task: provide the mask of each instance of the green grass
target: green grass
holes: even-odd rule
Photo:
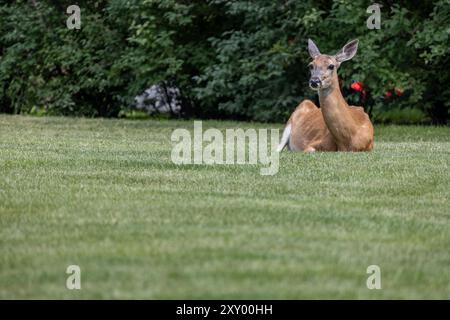
[[[280,159],[280,172],[274,176],[260,176],[258,166],[176,166],[170,162],[171,132],[178,127],[193,128],[192,121],[147,121],[0,116],[0,298],[136,298],[140,299],[191,298],[285,298],[292,299],[311,298],[416,299],[450,299],[450,127],[376,127],[376,145],[373,153],[326,153],[304,154],[283,152]],[[81,266],[82,290],[66,290],[66,269],[71,263]],[[368,290],[366,268],[373,264],[381,266],[382,290]],[[209,121],[202,125],[223,128],[264,128],[263,124]]]

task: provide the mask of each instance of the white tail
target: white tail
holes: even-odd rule
[[[277,148],[276,152],[281,152],[285,146],[289,143],[289,140],[291,132],[291,125],[289,122],[285,128],[283,132],[282,137],[280,143]]]

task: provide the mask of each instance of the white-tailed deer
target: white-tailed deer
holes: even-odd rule
[[[287,144],[289,150],[310,152],[317,151],[369,151],[373,149],[373,127],[368,115],[364,111],[363,107],[348,106],[341,93],[337,74],[337,70],[342,62],[349,60],[355,56],[358,46],[358,40],[354,40],[347,43],[340,52],[333,56],[321,54],[314,42],[309,39],[308,44],[309,53],[313,60],[309,65],[311,72],[311,77],[309,82],[310,88],[318,92],[320,105],[319,109],[311,100],[305,100],[300,103],[290,117],[284,130],[281,141],[277,150],[281,151]]]

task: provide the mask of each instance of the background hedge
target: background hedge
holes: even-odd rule
[[[183,117],[226,118],[265,121],[285,121],[292,110],[303,98],[315,98],[307,86],[308,70],[307,38],[313,38],[323,53],[334,53],[350,39],[360,38],[359,52],[353,61],[344,63],[339,71],[344,94],[351,103],[363,105],[376,122],[419,123],[447,123],[449,117],[450,93],[449,35],[450,31],[450,0],[428,1],[381,1],[381,30],[369,30],[366,26],[368,1],[359,0],[311,1],[280,0],[236,1],[213,0],[203,1],[162,0],[60,1],[0,1],[0,112],[109,117],[129,115],[134,105],[134,97],[153,84],[179,87],[182,95]],[[66,26],[66,8],[73,3],[81,6],[81,30],[69,30]]]

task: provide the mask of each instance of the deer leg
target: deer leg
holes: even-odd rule
[[[304,152],[308,153],[315,152],[316,150],[314,147],[310,146],[308,146],[308,147],[304,149]]]

